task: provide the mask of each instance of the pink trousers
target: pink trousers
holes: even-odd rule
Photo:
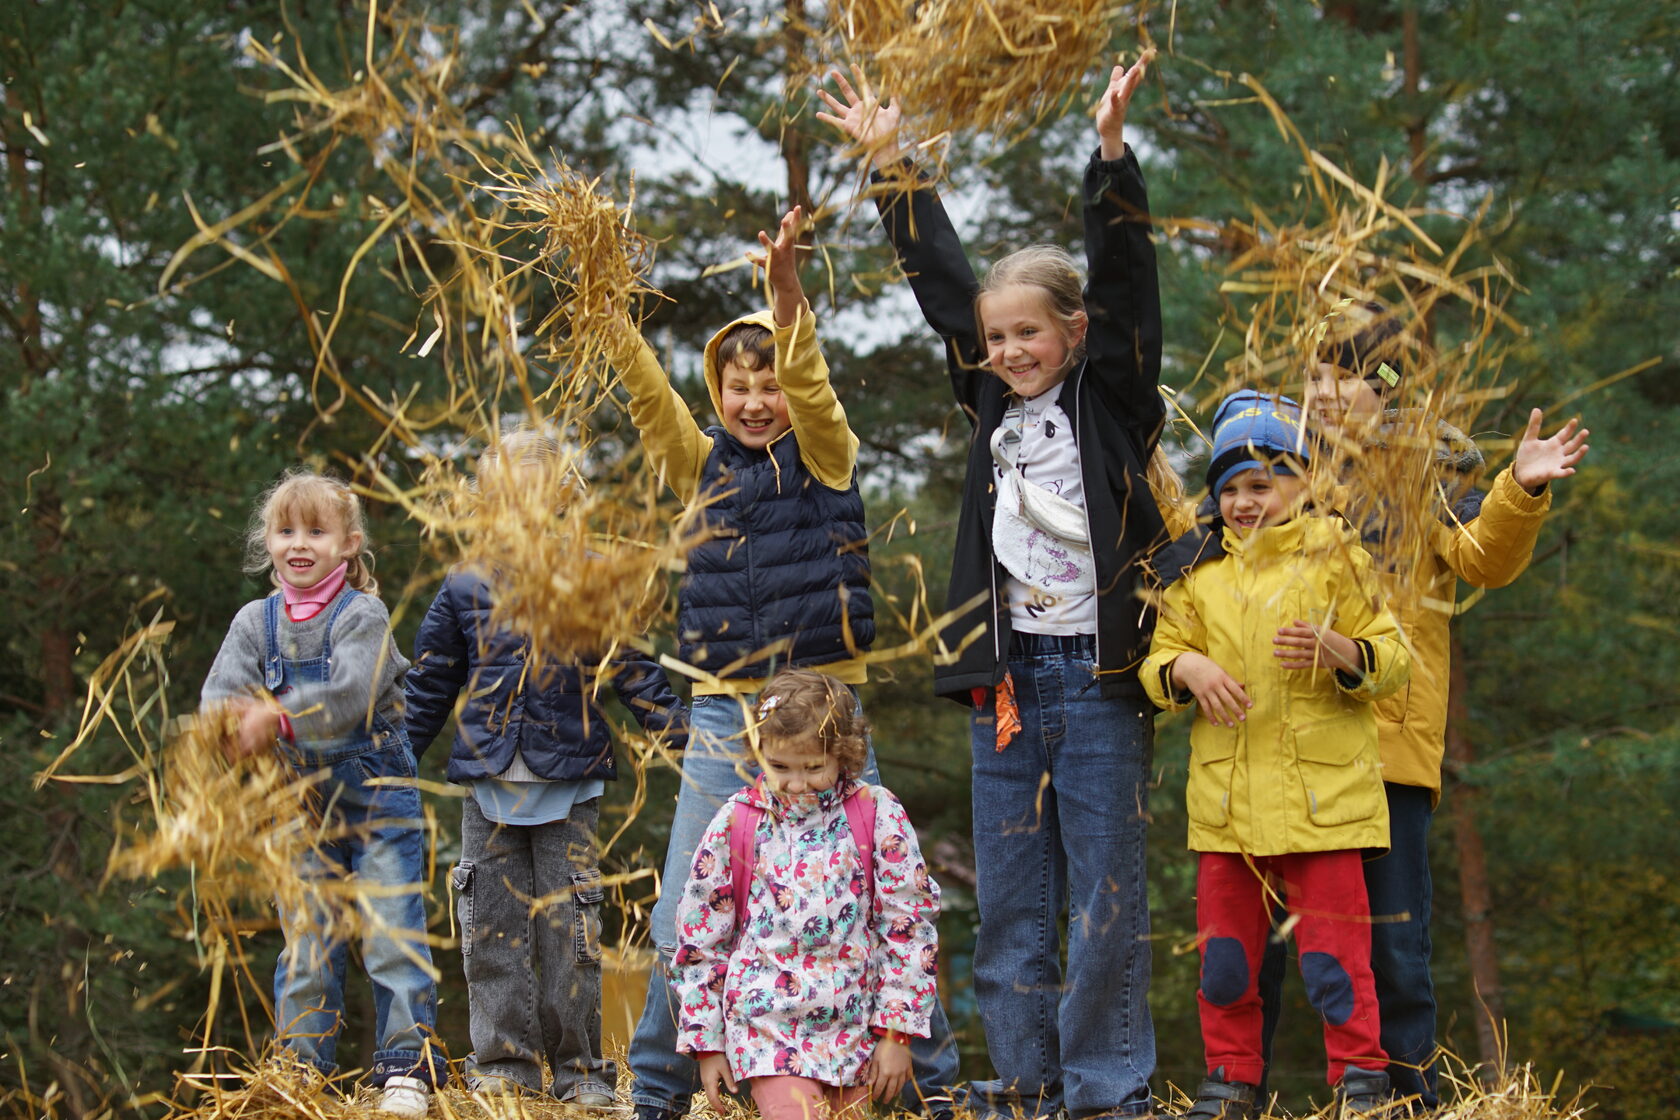
[[[844,1087],[827,1085],[810,1078],[784,1075],[754,1077],[749,1081],[749,1089],[763,1120],[856,1120],[864,1115],[869,1096],[868,1085]]]

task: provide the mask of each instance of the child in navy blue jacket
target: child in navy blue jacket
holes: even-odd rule
[[[610,723],[601,708],[596,669],[584,664],[546,664],[534,659],[527,639],[492,622],[493,576],[459,566],[450,572],[422,622],[406,687],[406,725],[416,755],[425,750],[454,712],[457,730],[446,775],[470,788],[463,807],[461,860],[452,877],[457,895],[473,1051],[468,1060],[469,1086],[481,1093],[541,1092],[545,1060],[552,1073],[551,1096],[584,1108],[608,1107],[614,1101],[616,1066],[601,1055],[600,907],[603,899],[595,836],[603,784],[616,776]],[[669,735],[675,748],[686,741],[686,714],[659,666],[639,656],[620,656],[610,662],[615,691],[648,733]],[[560,449],[554,437],[536,430],[521,430],[508,435],[480,460],[479,481],[501,469],[515,485],[551,484]]]

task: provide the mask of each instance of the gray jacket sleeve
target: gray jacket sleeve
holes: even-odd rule
[[[263,599],[245,605],[237,614],[215,658],[201,691],[201,704],[207,705],[237,697],[254,697],[264,689],[264,670]]]

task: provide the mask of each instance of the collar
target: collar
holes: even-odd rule
[[[288,619],[293,622],[303,622],[315,617],[340,593],[344,586],[348,563],[347,559],[317,584],[306,590],[298,590],[282,580],[281,587]]]

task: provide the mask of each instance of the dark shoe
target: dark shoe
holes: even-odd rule
[[[1349,1064],[1334,1091],[1334,1115],[1339,1118],[1375,1116],[1387,1116],[1393,1104],[1390,1079],[1386,1071],[1369,1071]]]
[[[1196,1099],[1189,1110],[1181,1114],[1182,1120],[1251,1120],[1256,1116],[1257,1086],[1248,1083],[1224,1080],[1217,1076],[1209,1075],[1198,1088]]]
[[[677,1115],[673,1111],[646,1104],[635,1104],[634,1109],[634,1120],[678,1120]]]

